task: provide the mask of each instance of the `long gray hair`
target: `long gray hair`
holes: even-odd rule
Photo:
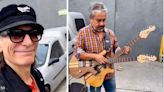
[[[94,17],[96,12],[106,12],[107,14],[107,9],[105,5],[103,4],[105,3],[99,2],[93,2],[90,7],[90,18],[93,18]]]

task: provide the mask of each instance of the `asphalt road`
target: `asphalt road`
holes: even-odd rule
[[[67,92],[66,89],[66,79],[64,79],[59,86],[54,92]]]
[[[117,88],[118,92],[163,92],[163,63],[155,62],[150,62],[141,64],[137,62],[131,62],[127,63],[121,63],[116,65],[116,67],[121,66],[123,67],[121,71],[117,71],[116,74],[116,80]]]

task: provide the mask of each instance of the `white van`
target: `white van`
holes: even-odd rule
[[[82,13],[78,12],[69,12],[68,15],[69,13],[68,18],[68,37],[69,35],[68,39],[69,37],[68,42],[69,40],[68,46],[69,50],[69,54],[70,56],[73,52],[74,43],[76,39],[76,36],[78,32],[81,28],[86,26],[86,22],[84,17]]]
[[[45,85],[47,86],[50,91],[50,92],[54,92],[54,91],[63,80],[66,76],[66,27],[59,27],[57,28],[53,28],[44,30],[44,33],[42,39],[39,43],[37,51],[36,63],[36,67],[39,69],[42,74],[45,81]]]

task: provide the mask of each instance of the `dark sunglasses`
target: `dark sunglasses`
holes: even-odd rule
[[[34,42],[39,42],[37,41],[41,40],[43,32],[43,30],[39,30],[35,29],[27,31],[26,31],[19,29],[8,29],[4,31],[0,34],[2,36],[9,36],[11,41],[15,43],[19,43],[23,42],[24,38],[26,35],[27,33],[29,35],[31,40]]]

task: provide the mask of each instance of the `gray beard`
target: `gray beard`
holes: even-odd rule
[[[95,30],[98,32],[100,32],[104,31],[104,27],[103,29]]]
[[[98,30],[93,27],[94,31],[100,32],[104,31],[104,28],[100,29],[98,29]]]
[[[97,32],[101,32],[105,30],[105,27],[101,29],[98,30],[96,29],[92,26],[93,30]]]

